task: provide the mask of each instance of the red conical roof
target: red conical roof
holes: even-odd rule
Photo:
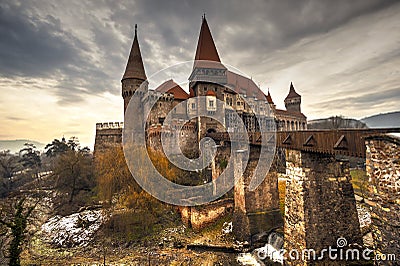
[[[133,42],[130,53],[125,71],[122,80],[126,79],[133,78],[144,80],[146,80],[147,79],[143,63],[139,45],[137,35],[137,25],[135,25],[135,34]]]
[[[301,97],[295,90],[293,85],[291,81],[290,88],[289,92],[286,98],[285,99],[285,100],[290,98],[294,98]]]
[[[203,16],[203,20],[202,23],[196,51],[195,60],[204,60],[211,61],[220,62],[220,59],[214,42],[205,16]]]

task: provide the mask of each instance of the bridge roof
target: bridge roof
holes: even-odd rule
[[[267,145],[273,143],[273,139],[275,136],[276,145],[277,147],[302,151],[333,155],[338,154],[347,156],[365,158],[366,154],[365,140],[371,136],[384,136],[388,133],[400,133],[400,128],[380,128],[378,129],[348,129],[326,130],[283,131],[277,132],[275,134],[270,132],[268,143],[264,144],[260,132],[248,133],[249,140],[252,145]],[[235,139],[231,140],[228,133],[211,133],[207,135],[215,140],[230,141],[237,141],[239,142],[245,139],[243,134],[231,134]]]

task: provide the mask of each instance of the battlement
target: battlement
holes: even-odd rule
[[[155,101],[153,100],[168,102],[172,102],[174,99],[174,95],[171,93],[166,92],[168,93],[159,92],[155,90],[150,90],[144,97],[144,101]]]
[[[96,123],[96,130],[109,129],[122,129],[124,124],[124,122],[105,122],[103,123]]]

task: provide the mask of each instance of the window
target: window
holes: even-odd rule
[[[192,109],[195,109],[196,108],[196,104],[194,103],[192,103],[191,106]]]
[[[214,101],[212,100],[209,101],[209,106],[212,107],[214,107]]]

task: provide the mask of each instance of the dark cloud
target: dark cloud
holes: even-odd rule
[[[46,16],[45,20],[38,18],[30,18],[20,6],[13,5],[0,4],[0,34],[1,38],[0,47],[0,56],[1,60],[0,69],[2,75],[7,76],[42,77],[51,75],[55,69],[59,69],[65,65],[72,64],[77,61],[80,53],[77,47],[83,45],[79,40],[61,29],[59,20],[50,15]]]
[[[389,6],[397,1],[362,0],[350,1],[225,1],[159,1],[149,1],[137,1],[136,8],[142,12],[135,14],[135,19],[144,25],[146,32],[146,38],[151,38],[155,31],[159,36],[153,39],[169,49],[177,46],[190,50],[193,55],[202,12],[206,13],[210,23],[221,54],[225,54],[225,60],[234,59],[229,57],[241,55],[254,63],[255,52],[259,56],[277,49],[281,49],[297,40],[310,35],[328,31],[346,23],[356,17]],[[186,43],[182,43],[182,37],[190,40]]]
[[[30,77],[37,78],[53,78],[58,84],[51,88],[59,99],[60,104],[68,104],[80,102],[86,97],[107,91],[115,95],[120,94],[120,80],[125,67],[132,40],[134,22],[139,24],[139,38],[148,76],[172,62],[191,60],[194,55],[202,14],[206,13],[221,56],[225,62],[233,64],[254,64],[255,59],[262,60],[278,49],[282,49],[299,39],[316,34],[327,32],[348,22],[353,18],[379,10],[396,2],[387,0],[324,1],[317,0],[289,1],[182,1],[163,1],[147,0],[118,2],[109,0],[88,2],[23,2],[15,4],[11,1],[0,4],[0,76],[10,78]],[[84,22],[81,26],[86,34],[77,34],[79,30],[70,25],[75,19]]]

